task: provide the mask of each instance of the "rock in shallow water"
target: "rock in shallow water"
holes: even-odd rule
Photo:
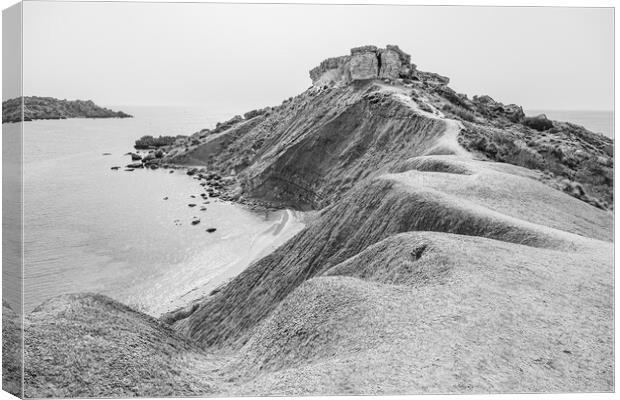
[[[143,162],[147,162],[152,161],[156,159],[156,155],[155,157],[154,153],[150,153],[145,156],[144,156],[142,160]]]
[[[205,232],[212,233],[216,231],[216,228],[209,228],[205,230],[207,231]]]
[[[143,167],[142,163],[138,162],[134,163],[131,163],[127,165],[126,164],[126,168],[143,168]]]

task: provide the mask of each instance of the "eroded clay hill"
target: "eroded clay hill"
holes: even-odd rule
[[[101,322],[120,312],[129,327],[134,322],[152,334],[153,342],[137,346],[142,355],[158,354],[160,336],[171,336],[166,345],[182,348],[198,360],[194,371],[174,357],[164,371],[180,370],[179,375],[161,375],[172,393],[187,394],[178,381],[191,380],[196,394],[362,394],[572,391],[613,391],[613,228],[611,206],[613,156],[611,140],[570,124],[523,116],[522,108],[479,96],[472,100],[449,89],[447,77],[419,71],[399,48],[364,46],[345,56],[326,60],[311,72],[313,87],[279,106],[256,110],[168,145],[163,162],[199,166],[234,178],[230,198],[253,198],[278,206],[318,210],[318,216],[288,242],[248,268],[219,291],[161,318],[162,325],[155,325],[140,314],[116,305],[97,315]],[[130,354],[119,343],[123,334],[116,330],[100,339],[113,342],[112,351],[102,352],[87,344],[80,350],[95,353],[105,362]],[[49,376],[44,357],[34,372],[41,394],[50,379],[59,387],[72,376]],[[59,350],[67,347],[60,330],[40,313],[26,323],[30,330],[55,329]],[[64,314],[60,324],[76,324],[82,317]],[[97,313],[89,300],[84,312]],[[114,374],[99,368],[100,377]]]
[[[324,208],[360,180],[386,172],[401,159],[427,154],[452,154],[467,150],[476,158],[513,164],[544,173],[539,179],[551,186],[602,209],[612,208],[613,202],[613,143],[611,139],[573,124],[549,120],[544,116],[526,117],[519,105],[503,105],[487,96],[474,96],[472,100],[448,87],[449,79],[437,74],[419,71],[407,55],[396,46],[379,49],[373,45],[351,49],[351,55],[328,59],[310,72],[314,84],[303,93],[285,101],[279,106],[252,111],[220,124],[213,130],[203,130],[166,148],[168,153],[163,162],[202,166],[225,175],[236,174],[240,183],[239,194],[297,208]]]

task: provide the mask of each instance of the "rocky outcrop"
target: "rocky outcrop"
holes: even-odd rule
[[[266,107],[262,109],[257,109],[246,112],[243,116],[244,119],[248,120],[253,118],[264,114],[269,112],[270,111],[270,107]]]
[[[376,50],[371,47],[366,47],[362,48],[351,49],[351,58],[349,61],[347,73],[352,81],[374,79],[378,77],[379,73],[379,59],[377,56]]]
[[[181,138],[185,138],[187,136],[163,136],[155,137],[148,135],[146,135],[135,141],[134,149],[153,149],[161,147],[166,146],[172,145],[177,139]]]
[[[76,100],[72,101],[66,100],[61,100],[49,97],[26,96],[3,101],[3,123],[12,122],[22,122],[22,99],[23,101],[23,121],[27,121],[43,119],[91,118],[131,118],[132,116],[121,111],[113,111],[109,109],[98,106],[91,101]]]
[[[473,104],[477,106],[478,110],[483,114],[494,119],[501,118],[505,118],[512,122],[517,123],[522,121],[525,116],[522,107],[514,104],[504,105],[503,103],[495,101],[494,99],[487,95],[480,96],[473,96]]]
[[[439,85],[440,86],[444,86],[449,84],[450,80],[449,78],[436,73],[431,72],[417,71],[416,75],[418,79],[429,84]]]
[[[402,64],[398,53],[392,50],[386,49],[380,53],[379,57],[380,57],[381,68],[378,77],[381,78],[394,79],[398,79],[401,75],[401,68]]]
[[[344,64],[350,60],[350,56],[342,56],[340,57],[335,57],[329,58],[323,61],[316,67],[312,69],[309,73],[311,78],[313,82],[317,82],[325,72],[329,71],[333,71],[341,69]]]
[[[398,46],[388,45],[384,50],[373,45],[351,48],[350,55],[326,59],[318,66],[309,72],[314,85],[319,85],[339,83],[349,83],[355,81],[374,79],[387,79],[392,80],[401,79],[416,79],[416,66],[411,64],[409,55],[401,50]]]
[[[529,127],[538,131],[544,131],[549,129],[553,127],[553,122],[549,120],[545,114],[541,114],[536,116],[531,117],[527,117],[523,119],[523,124]]]
[[[394,80],[400,78],[413,78],[412,72],[417,68],[411,64],[411,57],[397,46],[393,45],[387,45],[385,49],[378,52],[381,62],[381,68],[379,72],[379,78],[385,78]]]

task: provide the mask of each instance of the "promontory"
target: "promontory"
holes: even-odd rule
[[[335,395],[378,395],[427,393],[600,392],[614,389],[613,140],[571,123],[551,120],[543,115],[527,116],[519,105],[505,104],[486,95],[469,97],[450,88],[448,77],[419,70],[398,46],[353,48],[348,55],[326,59],[310,72],[311,84],[307,90],[276,105],[251,111],[186,137],[146,138],[138,143],[151,153],[140,162],[198,168],[194,175],[220,175],[227,183],[219,197],[235,201],[259,201],[274,207],[315,211],[304,229],[271,253],[253,263],[223,287],[179,309],[152,317],[107,297],[90,293],[63,295],[45,302],[24,318],[25,394],[29,397]]]

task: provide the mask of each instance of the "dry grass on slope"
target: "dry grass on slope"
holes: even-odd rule
[[[452,174],[409,171],[363,182],[336,204],[323,211],[321,217],[273,253],[252,265],[218,293],[197,306],[192,314],[176,322],[174,327],[206,346],[219,345],[238,347],[244,344],[257,324],[269,315],[288,295],[305,281],[354,256],[368,247],[394,234],[412,231],[435,231],[485,237],[529,246],[579,251],[597,241],[529,221],[555,221],[558,228],[572,229],[578,223],[564,215],[565,223],[543,214],[570,215],[571,211],[579,210],[580,229],[594,237],[604,237],[608,230],[607,213],[585,204],[588,208],[582,211],[578,208],[582,202],[533,181],[534,189],[515,194],[511,180],[520,178],[512,174],[477,173],[473,175],[458,175],[454,188],[444,188],[441,181],[452,180]],[[487,196],[495,196],[493,191],[509,205],[505,209],[487,201]],[[513,209],[510,202],[511,195],[524,206]],[[480,165],[471,164],[473,168],[481,169]]]
[[[552,128],[544,131],[538,131],[519,124],[510,125],[499,129],[483,124],[464,123],[465,128],[459,133],[458,140],[460,144],[472,152],[493,160],[509,163],[544,172],[549,176],[550,184],[571,193],[567,186],[579,186],[579,190],[572,194],[584,201],[603,209],[613,206],[613,169],[614,159],[612,139],[589,131],[582,127],[570,123],[554,121]],[[560,181],[567,180],[568,185]]]
[[[25,319],[25,393],[27,397],[125,397],[142,396],[151,397],[207,394],[213,391],[211,378],[217,358],[206,356],[201,350],[160,322],[102,295],[90,294],[57,296],[38,307]]]
[[[229,372],[237,375],[233,385],[225,390],[233,394],[409,394],[413,393],[613,391],[613,272],[611,267],[611,244],[597,242],[601,247],[582,253],[569,253],[529,247],[488,239],[435,232],[402,233],[381,241],[354,257],[305,282],[289,295],[257,329],[239,353],[238,361],[229,367]]]

